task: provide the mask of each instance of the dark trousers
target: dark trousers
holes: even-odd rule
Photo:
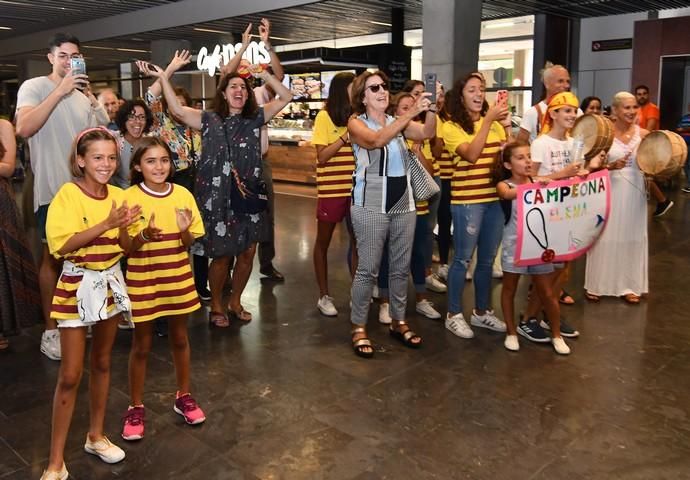
[[[437,217],[438,229],[438,245],[440,261],[441,264],[448,264],[449,252],[451,241],[451,230],[452,218],[450,209],[451,193],[451,180],[443,180],[441,182],[440,204],[439,202]]]
[[[272,262],[275,256],[275,222],[274,218],[275,206],[275,198],[273,186],[272,169],[268,159],[265,155],[263,158],[263,178],[267,188],[268,196],[268,214],[270,225],[267,238],[258,244],[258,254],[260,270],[270,270],[272,267]]]

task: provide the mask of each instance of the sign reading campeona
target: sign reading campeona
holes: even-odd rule
[[[200,49],[197,56],[197,68],[203,71],[207,71],[210,76],[214,76],[217,69],[220,70],[221,66],[227,64],[236,54],[242,48],[242,43],[238,43],[234,45],[229,43],[221,46],[216,44],[211,54],[206,46]],[[252,64],[266,64],[270,63],[270,54],[263,41],[258,42],[252,41],[242,56]]]

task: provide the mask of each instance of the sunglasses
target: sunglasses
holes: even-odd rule
[[[376,84],[366,87],[366,89],[368,89],[373,93],[378,93],[381,88],[385,91],[388,91],[389,87],[388,87],[387,83],[383,82],[385,83]]]

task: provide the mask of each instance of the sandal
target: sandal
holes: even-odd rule
[[[372,343],[366,335],[366,331],[364,327],[356,327],[351,331],[352,337],[352,346],[354,353],[358,356],[365,358],[372,358],[374,354],[374,351]],[[354,337],[358,334],[364,334],[360,338],[356,339],[356,341]]]
[[[596,303],[598,303],[600,300],[600,296],[593,294],[585,290],[585,292],[584,294],[586,299],[591,302]]]
[[[231,316],[232,317],[240,321],[245,322],[250,322],[252,319],[252,314],[241,306],[239,311],[235,311],[231,308],[229,306],[228,310]]]
[[[392,337],[398,340],[402,343],[409,348],[419,348],[422,343],[422,338],[409,328],[406,321],[399,321],[395,327],[392,324],[389,328],[389,332]],[[404,331],[399,330],[402,327],[407,327]],[[412,340],[417,339],[417,342]]]
[[[225,314],[220,312],[210,311],[209,314],[209,324],[211,327],[222,328],[226,328],[230,326],[229,318]]]
[[[572,305],[576,302],[575,301],[569,293],[564,290],[561,290],[561,295],[560,293],[559,301],[561,304],[568,305]]]
[[[637,295],[632,293],[630,293],[625,295],[624,294],[623,299],[629,304],[636,305],[640,303],[640,296]]]

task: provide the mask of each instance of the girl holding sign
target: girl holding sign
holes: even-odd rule
[[[549,99],[546,113],[544,117],[540,136],[531,144],[531,155],[534,166],[533,170],[548,183],[552,180],[563,180],[578,175],[586,176],[589,172],[583,168],[583,163],[578,159],[572,158],[574,139],[567,134],[573,126],[578,115],[578,98],[570,92],[560,92]],[[539,322],[536,317],[543,307],[540,296],[531,296],[525,316],[526,320],[521,321],[518,330],[521,335],[535,342],[549,342],[549,335],[544,330],[550,328],[550,324],[544,321]],[[554,263],[555,271],[549,276],[552,288],[557,300],[567,278],[567,263]],[[580,333],[561,319],[560,324],[560,333],[566,337],[578,337]]]
[[[556,352],[563,355],[570,354],[570,349],[561,336],[560,319],[560,306],[552,290],[554,266],[550,263],[522,267],[514,264],[515,252],[517,241],[517,185],[536,182],[548,183],[549,179],[545,177],[529,177],[533,171],[533,165],[530,155],[530,146],[526,143],[515,142],[505,145],[502,155],[503,166],[510,178],[498,183],[496,188],[500,198],[511,202],[511,213],[503,233],[501,261],[504,274],[501,296],[501,301],[507,332],[504,344],[505,348],[512,351],[519,351],[518,332],[514,318],[514,299],[520,275],[530,275],[538,296],[543,306],[552,329],[551,342]]]

